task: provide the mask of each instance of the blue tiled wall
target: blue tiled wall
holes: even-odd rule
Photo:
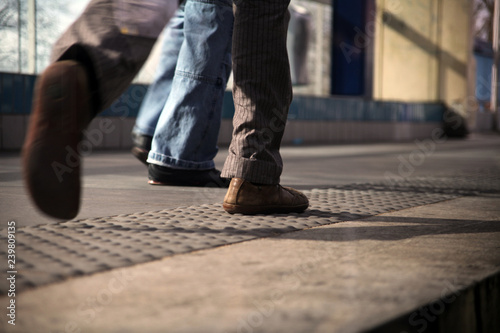
[[[443,106],[438,103],[415,103],[389,102],[366,100],[358,98],[313,97],[303,96],[295,96],[289,114],[289,119],[311,120],[348,121],[366,121],[413,122],[430,122],[441,121],[443,112]]]
[[[32,97],[35,79],[35,76],[29,75],[25,75],[4,73],[0,73],[0,113],[13,115],[16,114],[30,114]]]
[[[365,100],[357,98],[295,96],[289,112],[289,119],[300,120],[356,121],[403,122],[441,122],[444,106],[439,103],[409,103]],[[35,76],[18,74],[0,73],[0,114],[30,114]],[[134,84],[129,87],[122,97],[109,108],[102,112],[101,116],[132,117],[137,116],[142,100],[147,90],[147,85]],[[223,118],[230,119],[234,114],[234,108],[231,92],[226,92],[223,107]]]

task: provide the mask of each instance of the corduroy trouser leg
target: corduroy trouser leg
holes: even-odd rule
[[[178,0],[92,0],[83,12],[63,34],[55,44],[52,51],[51,58],[52,63],[59,60],[74,60],[82,62],[90,71],[90,81],[94,99],[95,114],[102,111],[113,103],[126,89],[146,61],[157,38],[178,7]]]
[[[237,177],[251,182],[265,184],[278,184],[283,166],[279,150],[292,97],[292,91],[289,64],[286,46],[286,36],[289,17],[288,10],[289,0],[235,0],[234,5],[234,24],[232,53],[234,82],[233,92],[235,107],[235,115],[233,121],[234,130],[228,156],[222,171],[222,177],[232,178]]]

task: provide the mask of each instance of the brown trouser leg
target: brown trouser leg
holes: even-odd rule
[[[251,182],[266,184],[278,184],[283,166],[279,150],[292,97],[292,93],[289,64],[286,46],[286,36],[289,17],[288,10],[289,0],[235,0],[235,14],[232,56],[233,60],[235,116],[233,120],[234,130],[228,156],[221,175],[228,178],[239,177]]]
[[[147,59],[156,39],[175,12],[179,0],[92,0],[82,14],[65,32],[56,43],[53,49],[51,58],[52,62],[69,59],[82,62],[90,71],[90,81],[96,102],[94,105],[96,114],[112,104],[114,100],[122,94],[132,81]]]

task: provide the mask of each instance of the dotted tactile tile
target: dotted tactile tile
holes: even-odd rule
[[[467,196],[490,195],[500,195],[500,170],[496,169],[489,169],[477,171],[470,173],[459,173],[434,177],[419,177],[405,178],[396,176],[388,177],[385,182],[379,182],[343,185],[333,187],[337,189],[352,190],[373,190],[386,191],[409,192],[425,192],[451,194]]]
[[[219,204],[184,207],[166,210],[71,221],[61,223],[19,228],[16,233],[16,268],[18,272],[16,286],[18,291],[62,280],[72,276],[78,276],[154,260],[168,256],[240,242],[262,237],[268,237],[312,227],[361,218],[450,199],[456,196],[448,194],[419,192],[397,192],[374,190],[313,189],[309,191],[304,191],[310,200],[310,208],[302,214],[245,216],[227,214]],[[8,289],[6,280],[0,282],[0,294],[5,294]],[[3,244],[6,240],[6,230],[1,230],[0,239]],[[2,257],[7,258],[3,247],[0,251]],[[7,267],[1,267],[2,271],[7,271]]]

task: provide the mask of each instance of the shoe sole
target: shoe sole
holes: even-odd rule
[[[148,182],[149,185],[160,186],[170,186],[191,187],[200,187],[221,188],[227,188],[228,186],[229,185],[214,182],[202,184],[185,183],[177,182],[162,182],[149,179]]]
[[[246,215],[267,214],[279,214],[296,213],[300,213],[304,211],[308,208],[309,204],[305,204],[294,206],[283,206],[279,205],[273,206],[247,206],[223,203],[224,210],[230,214],[237,214],[237,213]]]
[[[225,181],[219,177],[220,173],[213,170],[207,170],[206,172],[202,170],[184,170],[178,169],[178,170],[159,166],[150,163],[148,173],[148,182],[150,185],[161,186],[172,186],[195,187],[202,187],[225,188],[229,187],[229,181]]]
[[[83,67],[74,61],[62,61],[50,65],[40,77],[37,82],[34,95],[32,113],[22,154],[23,174],[26,186],[34,203],[41,211],[50,216],[62,219],[70,219],[75,217],[79,211],[81,187],[80,176],[81,158],[78,145],[82,136],[82,131],[90,120],[90,98],[86,73]]]

